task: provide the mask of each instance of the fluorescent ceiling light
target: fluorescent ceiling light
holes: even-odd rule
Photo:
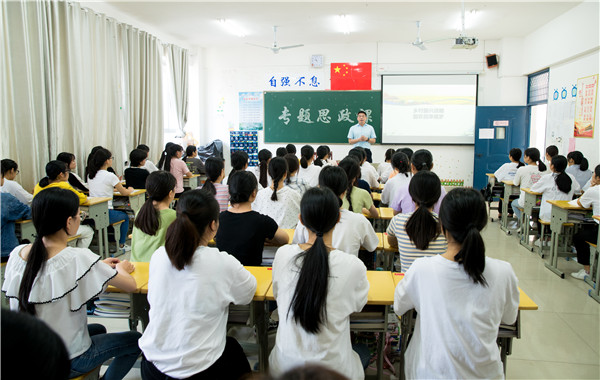
[[[473,9],[469,11],[465,11],[465,30],[471,29],[477,25],[480,21],[481,11]],[[457,19],[453,24],[453,28],[457,31],[462,31],[462,22],[460,12]]]
[[[336,16],[336,23],[337,27],[336,29],[346,35],[350,34],[352,28],[351,27],[351,17],[347,15],[343,14]]]
[[[229,33],[236,36],[241,37],[245,37],[246,35],[245,31],[236,23],[230,20],[226,19],[218,19],[219,24]]]

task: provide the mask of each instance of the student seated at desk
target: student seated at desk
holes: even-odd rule
[[[509,158],[510,162],[502,165],[499,169],[494,172],[494,176],[498,182],[506,181],[512,181],[514,178],[518,169],[525,165],[520,160],[522,154],[521,149],[517,148],[512,148],[509,153]],[[502,211],[502,199],[499,199],[498,204],[498,218],[500,219],[502,216],[501,209]],[[512,217],[513,213],[509,203],[509,217]]]
[[[125,244],[127,237],[129,225],[129,218],[126,213],[122,211],[114,210],[112,202],[113,194],[116,189],[122,196],[127,196],[135,190],[132,187],[126,188],[121,184],[118,177],[113,173],[108,172],[107,169],[112,166],[113,158],[112,153],[104,148],[101,148],[96,151],[91,159],[87,170],[88,174],[88,183],[90,191],[90,197],[108,197],[112,199],[108,202],[109,223],[112,224],[122,220],[124,222],[119,225],[120,233],[119,250],[123,253],[130,251],[131,247]]]
[[[572,277],[583,280],[585,276],[590,274],[590,247],[587,242],[596,243],[599,229],[598,226],[599,221],[594,218],[594,223],[584,223],[578,233],[573,236],[573,243],[577,252],[577,262],[584,266],[579,272],[570,273]],[[581,207],[593,207],[592,215],[600,215],[600,165],[596,165],[591,181],[591,186],[581,197],[577,199],[577,204]]]
[[[340,206],[340,219],[333,232],[332,243],[334,248],[358,257],[361,247],[370,252],[375,251],[379,242],[378,237],[369,221],[364,215],[342,208],[343,201],[348,187],[348,182],[346,174],[344,170],[337,166],[326,166],[322,170],[319,176],[319,187],[324,188],[328,188],[334,192],[338,197]],[[309,242],[309,230],[299,221],[296,227],[293,239],[293,244],[301,244]]]
[[[131,152],[129,156],[130,162],[130,167],[124,170],[124,178],[126,183],[125,186],[127,187],[131,187],[135,189],[146,189],[146,180],[150,173],[145,168],[145,162],[147,158],[147,153],[142,150],[136,149]]]
[[[144,168],[150,173],[159,170],[153,162],[148,158],[150,150],[148,146],[144,144],[140,144],[135,148],[146,152],[146,158]]]
[[[406,214],[398,214],[394,216],[387,229],[387,239],[391,247],[397,247],[400,258],[400,263],[396,263],[396,271],[406,272],[415,260],[421,257],[433,256],[445,252],[447,247],[445,238],[439,225],[438,216],[432,211],[441,194],[441,182],[435,173],[428,171],[422,171],[415,174],[410,181],[409,192],[416,208],[414,212]]]
[[[122,379],[131,369],[140,353],[138,342],[141,333],[134,331],[107,334],[104,326],[97,324],[87,324],[86,304],[104,290],[108,284],[129,292],[137,290],[136,280],[129,274],[135,269],[131,263],[113,258],[102,260],[88,249],[67,247],[67,239],[76,233],[80,223],[79,199],[72,191],[56,188],[52,188],[40,192],[32,201],[32,214],[37,236],[33,244],[19,246],[14,249],[7,264],[2,290],[10,300],[10,308],[36,316],[50,326],[64,341],[69,354],[71,372],[69,378],[79,376],[90,371],[113,357],[103,379]]]
[[[223,180],[223,184],[228,184],[230,179],[233,174],[240,171],[244,171],[248,168],[249,162],[249,155],[244,151],[240,150],[232,153],[231,156],[231,163],[232,169],[227,178]]]
[[[247,171],[237,171],[231,177],[229,183],[229,190],[231,207],[225,211],[221,212],[219,219],[219,228],[215,238],[218,249],[229,253],[241,262],[245,266],[260,266],[262,262],[264,245],[265,241],[278,245],[288,244],[289,238],[287,232],[279,228],[276,222],[270,217],[252,210],[252,203],[256,198],[258,184],[254,175]]]
[[[348,156],[339,163],[339,167],[345,171],[348,181],[345,198],[342,207],[356,213],[366,214],[371,216],[373,218],[379,218],[379,213],[373,202],[371,195],[366,191],[357,187],[358,181],[361,176],[359,162],[354,157]]]
[[[81,192],[87,192],[89,191],[86,184],[84,182],[77,174],[75,171],[76,167],[77,167],[76,158],[74,154],[66,152],[60,152],[57,157],[56,160],[64,162],[67,166],[69,173],[68,181],[71,186],[77,190]]]
[[[317,158],[315,159],[314,164],[315,165],[321,167],[327,166],[330,165],[334,165],[334,161],[330,159],[332,153],[331,152],[330,148],[326,145],[322,145],[317,148],[316,153]]]
[[[524,155],[524,161],[526,165],[518,168],[512,183],[516,186],[520,186],[521,189],[526,188],[531,188],[534,184],[538,182],[546,169],[546,165],[540,160],[540,151],[536,148],[530,147],[525,150]],[[520,194],[519,198],[515,199],[511,202],[514,214],[518,220],[509,225],[509,228],[515,228],[519,226],[522,213],[518,209],[524,207],[525,198],[524,191],[520,189]]]
[[[393,170],[393,167],[391,163],[392,158],[393,154],[394,156],[395,150],[391,148],[386,150],[384,157],[384,162],[379,164],[377,168],[378,178],[381,183],[384,184],[388,181],[389,177]]]
[[[583,155],[580,151],[573,151],[568,153],[567,157],[569,166],[566,170],[566,172],[573,175],[576,179],[580,185],[580,187],[584,187],[591,177],[593,173],[589,168],[589,164],[587,159]]]
[[[170,172],[162,171],[157,171],[148,175],[146,182],[146,194],[149,196],[135,218],[132,235],[131,254],[131,260],[134,262],[149,262],[152,255],[158,248],[164,245],[167,229],[176,218],[176,211],[170,208],[175,196],[175,190],[176,180]]]
[[[105,149],[104,147],[100,146],[94,146],[88,156],[86,163],[86,166],[84,172],[84,178],[87,180],[89,177],[89,170],[91,166],[94,156],[97,151],[101,149]],[[106,170],[110,173],[117,175],[115,171],[112,167],[113,166],[109,166]]]
[[[405,153],[397,152],[392,155],[391,163],[393,170],[388,180],[385,184],[384,188],[381,194],[381,204],[390,205],[393,201],[398,193],[400,187],[410,182],[411,175],[410,170],[410,162]]]
[[[228,186],[223,184],[222,183],[224,176],[224,163],[222,159],[218,157],[209,157],[206,161],[205,166],[207,178],[201,189],[208,191],[215,197],[218,202],[220,207],[220,211],[227,211],[229,200]]]
[[[19,174],[18,166],[16,162],[10,159],[2,159],[0,164],[1,168],[0,191],[3,193],[10,193],[21,202],[27,205],[30,205],[33,198],[33,195],[25,190],[18,182],[14,181],[15,177]]]
[[[277,376],[292,368],[310,363],[318,363],[335,370],[352,379],[364,379],[364,371],[369,361],[368,349],[360,356],[352,348],[350,337],[350,314],[362,310],[367,301],[369,285],[364,264],[356,257],[331,247],[333,231],[340,217],[338,198],[329,188],[310,188],[303,197],[301,205],[301,222],[309,231],[308,243],[282,246],[277,252],[273,264],[273,293],[276,299],[279,311],[279,322],[275,345],[269,357],[270,374]]]
[[[314,149],[311,145],[306,145],[301,148],[300,168],[297,175],[297,176],[305,181],[309,186],[314,187],[318,185],[318,176],[322,167],[313,164],[314,158]]]
[[[193,174],[205,174],[205,170],[204,163],[198,158],[197,147],[193,145],[186,146],[186,153],[185,162],[191,166],[191,170]]]
[[[357,186],[366,190],[371,194],[371,189],[379,187],[378,176],[376,169],[367,161],[367,154],[364,148],[359,147],[355,147],[348,152],[348,156],[355,157],[359,163],[360,169],[360,180],[366,183],[366,186]]]
[[[181,158],[183,154],[183,146],[176,144],[171,144],[167,149],[166,155],[161,158],[159,165],[163,170],[171,172],[177,181],[175,189],[176,193],[175,197],[178,198],[184,193],[183,180],[184,177],[189,178],[193,176],[185,163]]]
[[[407,379],[478,378],[504,378],[503,367],[497,343],[499,324],[512,324],[516,321],[519,303],[519,293],[517,279],[510,263],[486,257],[484,241],[480,234],[488,219],[486,206],[482,195],[474,189],[458,188],[449,192],[442,202],[440,213],[442,228],[448,242],[447,251],[440,255],[415,260],[395,290],[394,311],[399,316],[414,308],[417,312],[416,327],[405,354],[405,374]]]
[[[540,206],[539,219],[549,222],[551,221],[551,213],[552,205],[547,202],[549,200],[572,200],[574,192],[579,191],[580,187],[574,176],[566,173],[565,170],[567,167],[567,159],[561,155],[557,155],[552,158],[550,165],[551,174],[546,174],[541,177],[539,181],[530,188],[531,192],[542,193],[541,204]],[[535,242],[537,246],[541,246],[543,238]],[[538,220],[538,234],[541,230],[541,224]]]
[[[394,209],[394,215],[402,213],[409,213],[415,210],[415,205],[409,192],[409,183],[404,183],[398,190],[390,205],[390,207]],[[432,153],[425,149],[420,149],[413,153],[411,160],[411,171],[413,176],[417,173],[424,170],[431,171],[434,166]],[[440,197],[434,206],[433,212],[439,213],[441,203],[446,193],[445,189],[440,184]]]
[[[286,154],[284,157],[288,165],[288,170],[287,177],[285,181],[285,186],[287,186],[298,192],[301,196],[311,187],[305,180],[297,175],[300,167],[296,156],[292,154]]]
[[[254,168],[253,172],[257,179],[257,180],[261,187],[260,189],[266,188],[271,186],[271,179],[268,174],[268,166],[270,161],[272,157],[272,153],[267,149],[263,149],[259,151],[258,156],[259,165]]]
[[[272,179],[272,184],[270,188],[266,188],[258,191],[256,198],[252,204],[252,209],[260,213],[268,216],[275,220],[280,228],[287,229],[291,229],[296,226],[300,209],[300,203],[301,197],[298,192],[289,187],[284,186],[285,180],[287,176],[288,169],[286,160],[280,157],[276,157],[270,160],[268,167],[269,174]]]
[[[57,160],[55,161],[51,161],[45,166],[46,176],[34,187],[34,198],[40,193],[38,192],[51,188],[60,188],[72,191],[77,195],[81,206],[88,199],[85,194],[79,192],[72,187],[68,181],[70,174],[65,163]],[[94,232],[92,226],[80,224],[76,234],[82,236],[76,241],[76,246],[80,248],[88,248],[93,240]]]
[[[201,190],[192,190],[182,195],[177,206],[177,218],[168,228],[165,246],[158,249],[151,257],[148,288],[148,301],[150,305],[149,323],[139,343],[144,355],[141,366],[142,378],[146,380],[173,378],[237,379],[252,371],[242,348],[236,340],[226,335],[229,304],[245,305],[251,302],[257,287],[256,278],[249,272],[232,256],[215,248],[208,247],[208,242],[215,237],[219,224],[219,206],[213,195]]]
[[[6,261],[11,251],[20,244],[16,236],[15,229],[15,221],[22,219],[31,219],[31,212],[30,207],[20,201],[10,193],[0,193],[1,197],[0,201],[1,219],[0,242],[2,262]]]

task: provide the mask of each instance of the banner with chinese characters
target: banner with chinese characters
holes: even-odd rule
[[[239,92],[239,130],[263,130],[263,92]]]
[[[265,78],[265,87],[273,91],[282,90],[297,91],[320,90],[325,90],[326,88],[321,77],[322,73],[304,73],[306,74],[288,73],[278,73],[268,74]]]
[[[578,79],[577,86],[577,96],[575,108],[574,131],[574,137],[580,137],[593,138],[597,95],[598,85],[598,74]]]
[[[374,128],[378,143],[381,139],[381,91],[279,91],[277,92],[265,92],[264,97],[265,110],[264,112],[265,134],[264,138],[267,143],[275,142],[322,143],[348,143],[348,130],[357,123],[357,111],[365,111],[368,118],[367,123]]]

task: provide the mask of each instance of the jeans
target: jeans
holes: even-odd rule
[[[511,203],[514,214],[514,215],[517,219],[517,223],[520,224],[522,213],[519,209],[519,207],[520,207],[518,202],[519,200],[519,198],[516,199],[511,202]]]
[[[111,358],[114,358],[104,375],[104,380],[119,380],[124,378],[133,366],[141,351],[138,345],[138,341],[141,335],[138,331],[130,331],[118,333],[106,333],[106,328],[99,324],[90,324],[87,326],[92,342],[87,351],[71,360],[71,371],[70,378],[79,376],[92,370]]]
[[[353,351],[357,352],[364,370],[366,370],[370,362],[371,354],[369,349],[367,345],[365,344],[359,343],[361,344],[353,344],[352,347]]]
[[[120,224],[120,234],[119,245],[123,245],[126,242],[129,225],[129,218],[125,212],[119,211],[113,209],[109,209],[109,223],[112,224],[119,221],[123,220],[124,222]]]

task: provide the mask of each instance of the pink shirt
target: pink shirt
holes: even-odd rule
[[[189,170],[185,162],[180,159],[175,158],[171,158],[170,169],[171,175],[172,173],[176,180],[175,193],[180,193],[184,191],[183,182],[183,176],[189,172]]]

